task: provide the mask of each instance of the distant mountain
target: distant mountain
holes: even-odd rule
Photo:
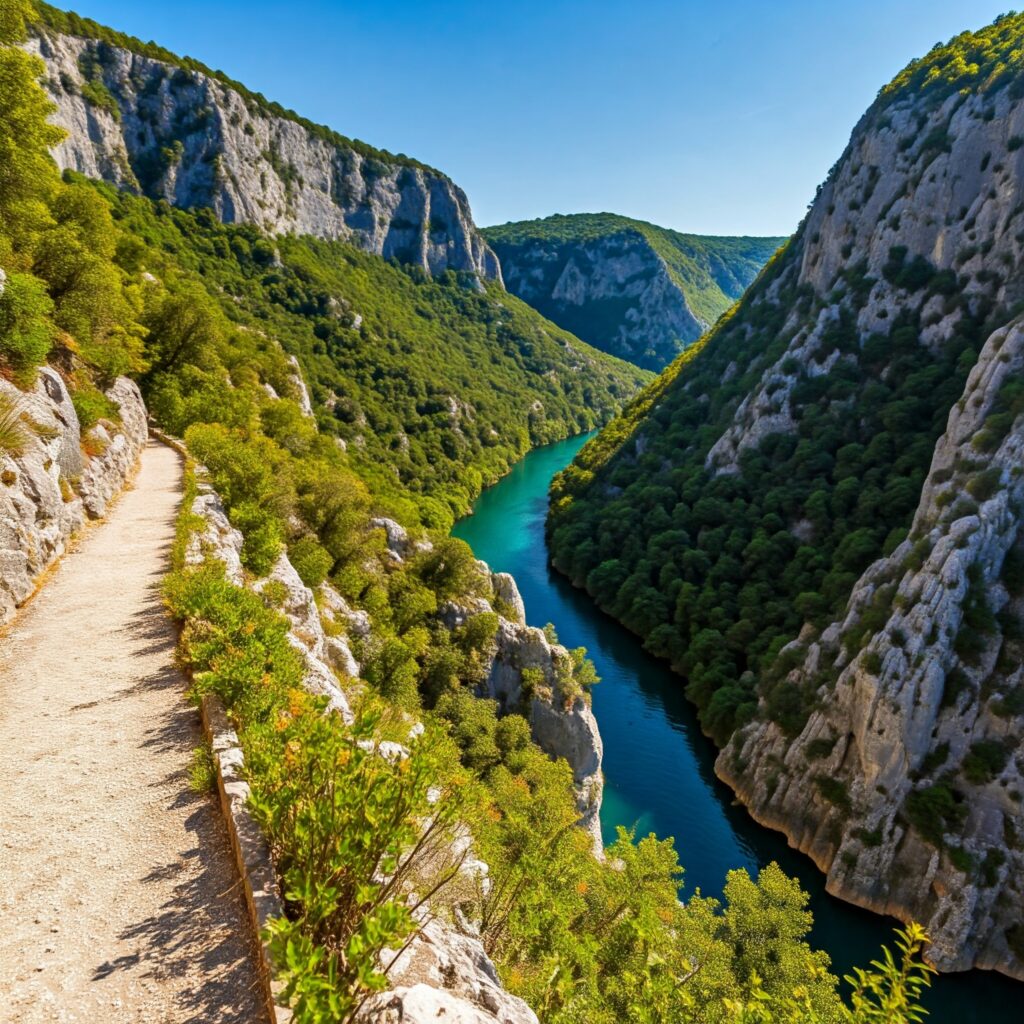
[[[555,216],[487,228],[482,233],[499,257],[507,288],[552,320],[598,348],[650,369],[661,369],[706,330],[738,299],[774,251],[785,241],[781,238],[693,236],[610,213]]]

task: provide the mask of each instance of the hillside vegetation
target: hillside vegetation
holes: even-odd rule
[[[538,220],[506,224],[485,229],[483,234],[500,258],[508,287],[556,322],[601,349],[658,370],[696,338],[737,300],[773,252],[784,242],[782,238],[721,237],[686,234],[614,214],[556,215]]]
[[[589,430],[609,418],[645,379],[642,371],[595,351],[492,283],[483,286],[474,275],[449,272],[435,280],[418,268],[385,261],[343,243],[288,237],[269,240],[254,226],[220,224],[210,211],[183,211],[104,188],[116,219],[127,233],[159,252],[159,265],[187,269],[211,296],[191,305],[188,316],[211,315],[212,305],[247,333],[272,338],[298,359],[314,400],[319,428],[345,445],[349,460],[372,484],[381,501],[402,521],[444,528],[465,512],[482,487],[499,479],[530,447]],[[156,412],[177,431],[198,402],[218,400],[222,382],[182,353],[171,368],[158,363],[149,370]],[[287,374],[272,381],[286,396],[295,390]]]
[[[604,863],[590,856],[566,763],[549,761],[530,741],[526,720],[473,697],[497,616],[482,612],[451,628],[442,614],[446,602],[481,598],[481,576],[469,548],[438,530],[404,559],[392,558],[374,513],[399,506],[407,519],[441,526],[501,462],[486,460],[486,435],[467,425],[477,418],[507,440],[501,458],[512,459],[530,444],[591,423],[635,377],[556,331],[519,304],[456,279],[432,282],[342,247],[263,237],[73,178],[62,182],[46,150],[56,142],[36,62],[17,47],[32,6],[11,0],[0,12],[0,193],[0,263],[6,274],[0,305],[0,371],[27,387],[48,358],[69,377],[82,418],[113,415],[98,386],[120,372],[139,378],[157,421],[182,435],[244,538],[241,557],[248,583],[265,576],[285,549],[310,588],[327,581],[369,624],[358,649],[363,680],[344,680],[360,697],[351,727],[304,689],[301,658],[289,640],[281,581],[263,579],[261,592],[230,582],[218,561],[187,569],[183,552],[194,528],[195,466],[191,469],[167,602],[185,624],[181,653],[194,675],[194,696],[214,692],[227,704],[245,749],[253,806],[277,854],[288,913],[271,930],[282,978],[298,1022],[352,1021],[369,993],[386,987],[377,954],[401,946],[415,928],[408,889],[436,894],[439,915],[470,907],[508,988],[528,999],[548,1024],[665,1020],[753,1022],[909,1021],[928,972],[918,964],[925,937],[912,928],[901,944],[903,967],[891,959],[855,978],[849,1002],[841,1000],[826,956],[807,947],[807,896],[775,867],[730,874],[724,903],[697,896],[677,902],[681,873],[672,841],[621,833]],[[492,887],[448,895],[466,826],[490,868]],[[306,416],[289,349],[313,381],[316,417]],[[376,742],[387,739],[409,742],[408,758],[378,757]],[[530,420],[537,400],[553,405],[566,418]],[[578,688],[593,682],[580,651],[572,662]],[[422,738],[409,738],[413,716],[426,722]],[[433,408],[454,390],[462,406]],[[547,380],[553,372],[582,390]],[[455,486],[459,466],[470,483]]]

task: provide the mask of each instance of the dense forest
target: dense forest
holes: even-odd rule
[[[740,455],[736,472],[718,473],[708,454],[731,423],[738,403],[785,353],[792,337],[782,329],[793,311],[803,323],[816,315],[822,300],[792,286],[801,249],[799,236],[768,266],[741,304],[629,406],[625,413],[587,447],[554,485],[551,533],[555,564],[587,589],[604,608],[642,636],[651,652],[670,660],[687,678],[687,693],[698,706],[705,729],[721,744],[756,711],[759,689],[767,694],[769,711],[796,732],[810,702],[789,686],[771,687],[786,674],[776,657],[807,621],[823,627],[841,611],[856,578],[878,555],[892,550],[907,535],[934,446],[984,339],[989,308],[966,301],[960,331],[936,358],[918,342],[920,319],[912,313],[862,343],[855,326],[856,313],[871,284],[853,267],[842,286],[849,304],[823,335],[818,365],[836,353],[831,371],[812,374],[794,358],[778,366],[779,378],[796,378],[789,400],[797,411],[795,431],[773,433]],[[904,265],[901,253],[893,252],[890,274],[925,295],[956,295],[956,277],[925,265]]]
[[[193,308],[210,317],[213,304],[240,329],[274,339],[298,359],[311,390],[320,429],[343,442],[351,462],[368,478],[399,520],[448,527],[487,483],[492,483],[532,446],[586,431],[607,420],[645,378],[644,372],[589,348],[493,283],[482,284],[475,275],[450,272],[436,280],[417,267],[387,262],[344,243],[285,237],[269,240],[251,225],[222,226],[208,210],[184,211],[105,188],[104,192],[122,229],[161,253],[161,263],[190,270],[210,294]],[[157,386],[156,410],[174,430],[195,414],[194,405],[219,397],[220,380],[178,354],[179,377]],[[274,382],[287,396],[293,386],[279,378]]]
[[[184,213],[58,172],[47,152],[58,140],[35,60],[17,46],[35,12],[27,0],[9,0],[0,11],[0,372],[28,390],[47,360],[65,376],[83,425],[117,416],[103,390],[117,374],[138,379],[158,424],[182,436],[244,536],[243,563],[251,578],[263,577],[284,549],[309,587],[329,581],[352,607],[365,610],[372,627],[358,652],[366,686],[351,728],[302,689],[302,670],[274,586],[257,593],[230,583],[216,562],[188,570],[181,561],[198,469],[192,463],[168,604],[186,624],[180,655],[194,673],[194,697],[213,692],[226,702],[244,745],[253,806],[278,855],[288,910],[272,935],[296,1021],[350,1021],[368,992],[385,987],[376,955],[406,939],[415,926],[406,891],[409,848],[448,849],[467,824],[495,882],[489,892],[461,893],[460,902],[477,901],[483,940],[510,990],[525,997],[547,1021],[910,1021],[929,970],[917,965],[925,937],[912,927],[901,941],[902,952],[852,979],[851,995],[842,998],[825,955],[807,947],[807,897],[773,865],[752,880],[744,870],[730,874],[724,899],[676,899],[682,873],[672,841],[623,833],[602,862],[580,829],[568,765],[550,761],[530,742],[526,721],[472,695],[496,620],[486,612],[450,629],[439,612],[444,602],[482,596],[484,583],[469,549],[443,529],[474,493],[531,445],[591,426],[629,394],[639,374],[594,353],[511,298],[454,276],[435,281],[339,245],[262,237],[249,229],[221,227],[203,212]],[[397,563],[371,517],[395,511],[432,545]],[[400,762],[375,755],[375,742],[409,735],[410,714],[425,722],[425,733]],[[4,411],[0,445],[16,454],[18,434],[36,428],[13,409]],[[291,354],[311,382],[317,415],[306,416]],[[582,652],[573,661],[581,686],[590,682]],[[443,888],[436,875],[437,913],[449,912]]]

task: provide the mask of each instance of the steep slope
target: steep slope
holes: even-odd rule
[[[651,369],[661,369],[689,344],[698,338],[742,293],[784,239],[689,235],[608,213],[592,215],[554,216],[539,220],[501,225],[485,229],[483,234],[499,256],[507,288],[543,313],[596,347]]]
[[[1018,315],[1024,295],[1024,119],[1023,16],[1011,16],[978,34],[965,34],[917,61],[884,90],[858,126],[796,236],[762,274],[732,316],[682,357],[593,442],[556,484],[550,526],[555,563],[683,673],[705,728],[724,746],[717,769],[761,820],[784,831],[828,873],[830,889],[855,902],[928,923],[935,962],[945,970],[984,965],[1024,978],[1020,845],[1024,822],[1017,752],[1024,732],[1019,696],[1017,535],[1020,523],[1021,372]]]
[[[498,479],[532,446],[586,431],[606,421],[641,386],[646,373],[595,350],[549,322],[495,283],[449,272],[433,279],[417,267],[399,267],[344,243],[289,237],[270,240],[254,226],[220,224],[210,212],[161,208],[147,200],[100,185],[121,227],[163,255],[148,266],[158,276],[185,269],[207,289],[208,300],[185,299],[167,315],[193,317],[213,303],[240,328],[297,359],[311,394],[296,389],[296,366],[263,381],[273,393],[299,398],[324,432],[335,438],[393,515],[407,522],[447,528],[484,486]],[[205,366],[186,351],[159,357],[149,373],[151,407],[170,430],[181,431],[198,408],[214,413],[223,399],[223,382]]]
[[[210,207],[224,223],[252,223],[273,234],[295,233],[348,241],[368,251],[438,273],[448,269],[473,271],[487,278],[501,277],[497,261],[473,224],[467,197],[446,175],[404,156],[395,156],[313,124],[201,64],[41,3],[30,50],[43,56],[47,70],[46,88],[57,105],[56,122],[69,133],[53,151],[58,165],[185,208]]]

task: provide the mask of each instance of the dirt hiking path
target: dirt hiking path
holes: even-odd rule
[[[104,522],[90,529],[34,600],[0,638],[0,1019],[23,1024],[142,1022],[149,1024],[263,1024],[251,934],[223,822],[214,798],[190,792],[187,771],[192,749],[201,743],[198,713],[182,699],[184,680],[172,664],[176,635],[161,603],[160,584],[168,566],[183,473],[177,453],[151,442],[143,454],[139,476]]]

